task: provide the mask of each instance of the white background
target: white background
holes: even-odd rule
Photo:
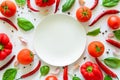
[[[11,41],[13,44],[13,50],[11,55],[7,57],[4,61],[0,61],[0,66],[2,65],[9,60],[12,55],[15,54],[17,55],[18,52],[26,46],[24,46],[22,45],[18,37],[23,37],[28,43],[28,44],[27,48],[31,49],[34,53],[33,41],[34,33],[35,29],[38,24],[46,15],[43,14],[44,10],[48,9],[49,10],[49,14],[53,14],[54,10],[55,3],[53,6],[44,8],[40,8],[35,5],[34,0],[31,0],[32,6],[37,9],[40,9],[40,13],[32,12],[34,11],[30,12],[26,5],[22,7],[18,7],[17,5],[17,11],[18,11],[14,17],[8,18],[11,19],[17,26],[17,17],[23,17],[29,20],[34,24],[35,28],[33,30],[26,32],[25,32],[19,28],[18,28],[19,30],[17,31],[14,29],[8,24],[7,23],[3,24],[4,21],[1,21],[0,19],[0,33],[4,32],[5,33],[9,36]],[[111,8],[106,8],[102,6],[102,0],[99,0],[99,3],[97,7],[92,11],[93,15],[90,21],[86,22],[87,23],[82,23],[83,27],[85,27],[85,28],[87,32],[91,30],[95,29],[99,27],[101,28],[101,33],[103,32],[105,33],[104,35],[100,34],[98,36],[94,37],[87,36],[87,41],[86,50],[83,54],[81,58],[73,64],[69,65],[69,73],[73,75],[73,74],[77,74],[82,80],[84,80],[84,79],[81,74],[79,68],[77,70],[73,71],[72,70],[72,66],[73,68],[74,64],[79,63],[80,65],[86,62],[86,61],[90,61],[95,62],[93,57],[89,56],[87,50],[87,46],[91,41],[95,41],[95,40],[103,42],[105,45],[105,50],[104,54],[98,59],[102,60],[107,57],[109,57],[113,56],[113,50],[117,49],[116,48],[112,46],[105,42],[105,40],[107,37],[108,33],[109,33],[112,31],[108,28],[107,23],[107,18],[110,16],[106,16],[100,19],[93,27],[89,28],[89,26],[88,26],[92,20],[104,10],[113,9],[120,9],[120,4],[119,2],[118,6]],[[34,68],[37,64],[38,59],[36,57],[34,61],[32,64],[34,66],[31,66],[27,65],[25,69],[23,67],[25,66],[21,65],[19,66],[18,73],[16,77],[17,78],[19,78],[21,74],[24,74],[28,72]],[[68,11],[63,14],[67,14],[67,12],[70,12],[70,16],[74,17],[76,20],[75,13],[76,11],[80,6],[78,2],[78,0],[76,0],[76,1],[73,7]],[[44,80],[44,77],[43,77],[40,79],[40,72],[38,71],[37,73],[27,78],[26,78],[22,80]],[[85,0],[86,4],[85,5],[89,7],[90,7],[94,4],[94,0]],[[59,11],[56,13],[62,13],[61,10],[63,3],[64,5],[65,0],[61,0],[60,7],[59,6]],[[60,67],[61,71],[62,72],[58,75],[57,76],[59,80],[64,80],[62,79],[63,71],[62,67]],[[120,79],[120,69],[110,69],[113,71],[117,74]],[[0,71],[0,80],[2,80],[2,76],[4,72],[6,69],[2,71]],[[50,73],[56,69],[56,67],[48,65],[51,67]],[[8,67],[6,68],[13,68],[14,66],[14,62],[17,60],[13,60],[15,61]],[[105,53],[110,49],[110,53],[108,54]],[[43,65],[47,63],[42,62],[42,66]],[[120,54],[120,50],[118,50],[118,54]],[[85,61],[83,58],[85,57],[87,57]],[[4,0],[0,0],[1,3]],[[11,32],[12,29],[15,32]],[[108,31],[106,34],[105,31],[106,30]],[[71,80],[71,77],[69,77],[69,80]],[[0,16],[2,16],[1,13]],[[118,13],[117,15],[119,15]],[[48,75],[50,75],[49,73]],[[114,78],[113,80],[115,80]],[[35,19],[37,20],[34,20]],[[119,56],[118,57],[119,59]]]

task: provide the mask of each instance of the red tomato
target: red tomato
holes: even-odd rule
[[[120,26],[120,18],[117,16],[110,16],[108,19],[107,23],[110,28],[113,29],[118,29]]]
[[[34,54],[28,49],[23,49],[18,53],[17,58],[18,62],[24,65],[30,64],[33,60],[34,58]]]
[[[77,19],[81,22],[88,22],[86,21],[90,20],[90,19],[92,15],[92,11],[87,7],[84,6],[80,7],[78,10],[77,8],[76,15]]]
[[[54,76],[50,75],[52,76],[48,76],[44,79],[47,80],[58,80],[56,76]]]
[[[16,5],[14,4],[15,3],[9,0],[6,0],[2,2],[0,8],[1,13],[5,16],[8,17],[13,17],[11,16],[15,15],[16,11]]]
[[[95,41],[91,42],[88,46],[88,52],[91,56],[96,57],[97,57],[101,56],[104,52],[105,47],[104,47],[103,43],[102,43],[98,41]]]

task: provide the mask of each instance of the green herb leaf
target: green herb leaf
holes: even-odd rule
[[[34,26],[31,22],[24,18],[17,18],[19,27],[24,30],[27,31],[32,30],[30,29],[34,28]]]
[[[46,76],[49,72],[50,71],[50,67],[46,65],[45,65],[41,67],[40,70],[41,76]]]
[[[111,68],[119,68],[120,66],[120,59],[113,57],[108,57],[110,58],[105,58],[104,61],[105,64]]]
[[[109,75],[105,75],[104,80],[112,80],[112,79]]]
[[[72,80],[82,80],[80,78],[75,75],[76,76],[73,76]]]
[[[100,28],[96,29],[87,33],[87,35],[93,36],[97,36],[100,32]]]
[[[106,7],[112,7],[117,5],[120,0],[103,0],[102,5]]]
[[[120,40],[120,30],[117,30],[113,31],[114,34],[117,39]]]
[[[26,0],[15,0],[15,1],[18,5],[22,5],[21,6],[26,4]]]
[[[17,69],[13,68],[9,68],[11,69],[7,69],[3,75],[2,80],[14,80],[16,76],[17,72]]]

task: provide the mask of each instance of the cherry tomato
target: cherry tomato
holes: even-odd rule
[[[34,54],[28,49],[23,49],[18,53],[17,58],[18,62],[24,65],[30,64],[33,60],[34,58]]]
[[[44,79],[47,80],[58,80],[56,76],[54,76],[50,75],[52,76],[48,76]]]
[[[3,15],[7,17],[11,17],[15,15],[16,11],[16,6],[14,2],[10,0],[6,0],[2,2],[0,6],[0,10]]]
[[[117,16],[110,16],[108,19],[107,23],[110,28],[113,29],[118,29],[120,26],[120,18]]]
[[[101,56],[104,52],[105,47],[104,47],[103,43],[102,43],[98,41],[95,41],[91,42],[88,46],[88,52],[91,56],[96,57],[97,57]]]
[[[78,10],[77,8],[76,15],[77,19],[81,22],[88,22],[86,21],[90,20],[90,19],[92,15],[92,11],[87,7],[84,6],[80,7]]]

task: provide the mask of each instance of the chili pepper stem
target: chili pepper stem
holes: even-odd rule
[[[23,78],[17,78],[19,79],[15,79],[15,80],[19,80]]]
[[[116,78],[119,80],[118,75]]]

